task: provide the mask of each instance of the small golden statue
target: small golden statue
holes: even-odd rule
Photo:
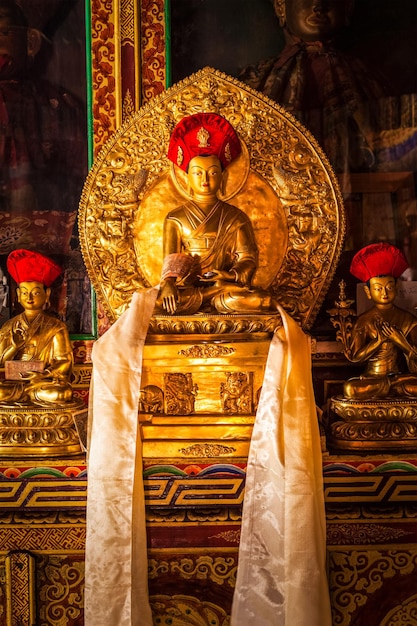
[[[82,452],[74,423],[73,415],[85,409],[84,402],[74,399],[70,379],[73,363],[73,355],[68,331],[64,323],[45,312],[51,293],[51,285],[61,273],[61,269],[54,261],[35,251],[20,249],[8,254],[7,269],[18,285],[17,291],[18,299],[24,310],[4,324],[0,330],[0,365],[5,368],[5,378],[0,381],[0,451],[11,456],[21,456],[38,454],[44,452],[50,454],[70,454]]]
[[[363,282],[366,295],[375,305],[359,316],[353,325],[350,319],[350,310],[341,304],[330,312],[335,326],[339,328],[337,337],[343,341],[346,357],[353,363],[366,363],[365,371],[359,376],[351,378],[344,383],[343,398],[332,398],[331,410],[344,421],[332,423],[332,437],[345,447],[349,447],[344,439],[352,438],[352,448],[370,441],[374,444],[389,444],[413,445],[411,440],[417,436],[417,317],[411,313],[398,307],[394,303],[397,293],[397,280],[409,266],[402,251],[388,243],[376,243],[364,247],[353,258],[350,269],[352,274]]]
[[[240,141],[233,127],[225,118],[215,113],[200,113],[184,117],[172,132],[167,157],[187,175],[189,202],[167,214],[164,222],[162,282],[156,312],[172,315],[177,313],[193,314],[199,311],[226,313],[271,311],[273,304],[271,294],[264,290],[252,286],[252,278],[257,268],[258,252],[252,225],[248,217],[242,210],[219,199],[218,194],[226,175],[226,168],[241,152]]]
[[[46,313],[44,309],[48,305],[51,292],[51,285],[61,273],[61,268],[49,258],[36,252],[27,250],[15,250],[7,258],[7,269],[18,285],[17,291],[18,299],[24,311],[5,323],[0,330],[0,366],[6,367],[6,380],[0,382],[0,403],[29,402],[38,404],[67,402],[72,399],[72,390],[69,379],[73,363],[73,355],[68,331],[64,323]],[[22,362],[16,367],[16,361]],[[10,367],[12,361],[14,366]]]
[[[355,277],[365,283],[364,288],[367,297],[374,302],[374,306],[358,318],[352,332],[352,340],[346,351],[346,356],[353,362],[367,362],[364,374],[347,381],[344,386],[344,397],[360,399],[382,398],[394,393],[401,396],[417,396],[417,317],[408,312],[397,307],[394,303],[397,293],[396,281],[408,267],[408,263],[402,252],[393,245],[385,243],[376,243],[368,246],[359,251],[353,259],[350,270]],[[403,373],[400,363],[400,358],[403,353],[408,371]]]

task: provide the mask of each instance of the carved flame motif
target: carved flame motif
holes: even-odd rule
[[[199,142],[199,147],[202,148],[206,148],[210,146],[209,139],[210,139],[210,135],[208,131],[203,127],[201,127],[198,132],[197,134],[197,138]]]

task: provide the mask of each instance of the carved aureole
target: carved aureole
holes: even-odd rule
[[[163,235],[165,217],[187,200],[187,174],[167,159],[167,152],[172,131],[183,118],[198,113],[214,113],[224,117],[236,130],[242,149],[241,154],[227,166],[224,184],[219,190],[219,200],[237,207],[249,217],[258,251],[257,267],[251,282],[255,289],[266,291],[307,330],[311,327],[332,278],[342,245],[345,225],[342,201],[336,177],[317,143],[304,127],[277,104],[234,79],[210,68],[205,68],[157,96],[128,119],[101,150],[85,183],[80,204],[79,219],[80,240],[87,271],[110,323],[114,323],[127,308],[134,292],[160,284],[163,261]],[[192,314],[153,314],[144,351],[140,411],[143,423],[144,453],[168,457],[172,453],[174,437],[185,439],[180,450],[187,450],[194,459],[195,450],[221,450],[223,437],[239,439],[234,456],[247,444],[262,381],[271,336],[281,325],[280,315],[275,309],[262,312],[231,314],[202,311]],[[170,428],[168,438],[163,425]]]

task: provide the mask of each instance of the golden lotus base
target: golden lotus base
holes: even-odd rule
[[[417,398],[397,398],[393,397],[380,400],[359,401],[342,398],[332,398],[330,404],[330,410],[333,420],[330,429],[330,444],[338,449],[351,450],[368,450],[417,449]]]
[[[230,315],[200,313],[192,315],[156,316],[151,318],[148,334],[148,341],[158,340],[158,336],[163,340],[180,342],[186,337],[200,338],[204,341],[209,340],[224,340],[226,335],[238,339],[245,335],[251,337],[264,335],[269,336],[282,325],[281,317],[276,311],[271,313],[245,314],[228,314]]]
[[[83,452],[75,422],[75,416],[80,416],[86,409],[84,402],[80,400],[74,400],[63,405],[55,405],[51,408],[39,407],[31,405],[6,405],[0,406],[0,455],[4,457],[17,458],[48,456],[77,455]]]

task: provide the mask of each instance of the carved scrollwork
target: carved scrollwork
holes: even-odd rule
[[[414,594],[393,609],[384,619],[379,626],[398,626],[415,623],[417,619],[417,594]]]
[[[84,564],[82,560],[52,556],[42,557],[38,565],[39,577],[40,616],[39,626],[47,626],[53,624],[66,624],[77,623],[82,618],[84,601]]]
[[[154,618],[154,623],[165,623],[174,626],[180,626],[184,624],[188,626],[229,626],[229,617],[225,610],[217,605],[207,601],[202,601],[194,597],[182,595],[166,596],[168,595],[153,595],[150,600],[152,611]]]
[[[342,626],[348,626],[351,622],[352,616],[359,607],[365,607],[372,595],[386,585],[388,596],[395,602],[395,580],[397,576],[402,576],[416,572],[417,562],[417,552],[408,550],[392,550],[385,552],[378,550],[356,551],[350,552],[330,552],[330,587],[332,591],[333,625]],[[384,620],[379,624],[394,625],[396,622]],[[401,607],[397,607],[393,611],[399,613]],[[405,621],[404,625],[413,623]]]
[[[180,350],[179,354],[188,358],[216,358],[233,354],[236,350],[231,347],[213,344],[197,344],[185,349]]]
[[[237,568],[236,558],[232,557],[214,557],[207,555],[202,556],[193,556],[163,561],[150,558],[148,562],[149,572],[149,579],[152,580],[164,574],[176,575],[183,579],[188,580],[195,578],[202,580],[209,580],[223,586],[226,582],[230,587],[234,588]]]
[[[202,444],[194,444],[185,448],[179,449],[179,453],[186,455],[205,458],[211,458],[223,455],[231,454],[237,450],[234,447],[217,444],[204,443]]]

